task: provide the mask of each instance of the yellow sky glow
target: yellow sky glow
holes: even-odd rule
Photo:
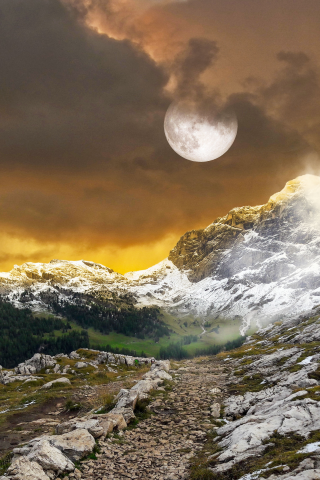
[[[168,256],[169,252],[175,245],[178,239],[176,235],[170,234],[164,238],[156,242],[123,248],[112,247],[100,248],[95,247],[91,249],[89,245],[80,245],[57,243],[44,243],[33,240],[14,237],[7,234],[0,234],[1,251],[0,264],[0,271],[9,271],[13,268],[14,264],[21,264],[27,262],[48,262],[54,258],[68,260],[78,260],[83,259],[100,263],[118,272],[123,274],[130,271],[146,269],[159,262]]]

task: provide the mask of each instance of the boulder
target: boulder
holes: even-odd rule
[[[125,365],[126,363],[125,356],[121,355],[120,354],[119,359],[120,365]]]
[[[75,420],[71,420],[71,421],[64,422],[60,424],[56,425],[55,430],[57,435],[61,435],[65,433],[67,433],[76,429],[76,422]]]
[[[35,376],[30,377],[29,375],[14,375],[13,372],[9,372],[10,374],[3,376],[0,380],[2,384],[7,385],[17,381],[21,381],[25,382],[30,381],[34,381],[40,379],[40,377],[33,377]]]
[[[13,461],[12,465],[8,469],[7,474],[11,479],[16,480],[50,480],[50,479],[43,469],[38,463],[34,461],[30,461],[27,457],[23,456]]]
[[[104,430],[99,424],[99,419],[88,419],[90,420],[80,421],[75,423],[75,428],[78,429],[86,429],[94,438],[98,438],[102,436],[104,434]]]
[[[146,379],[155,379],[159,378],[163,380],[172,380],[172,376],[169,374],[164,370],[159,368],[154,368],[156,369],[151,370],[144,375],[143,378]]]
[[[53,370],[54,373],[58,373],[60,370],[60,365],[58,364],[56,364]]]
[[[33,374],[41,371],[42,369],[50,367],[54,367],[57,363],[55,359],[49,355],[37,353],[30,359],[20,364],[15,369],[16,374],[28,375]]]
[[[138,393],[135,391],[128,390],[124,389],[121,389],[117,396],[115,397],[116,403],[116,408],[130,408],[134,409],[136,405],[136,403],[138,399]]]
[[[220,412],[221,408],[219,403],[213,403],[211,406],[211,415],[215,418],[219,418],[220,416]]]
[[[109,413],[113,415],[119,415],[123,417],[127,425],[132,419],[136,418],[135,417],[133,408],[129,407],[128,408],[122,407],[114,407]]]
[[[40,442],[34,445],[27,457],[31,461],[36,462],[41,465],[44,470],[51,470],[55,471],[59,473],[66,472],[73,472],[75,467],[72,461],[68,458],[57,448],[51,445],[48,440],[44,440],[40,440]]]
[[[110,433],[112,432],[116,425],[108,416],[110,414],[100,414],[102,415],[98,415],[92,416],[93,419],[97,419],[99,422],[99,428],[102,428],[103,430],[103,435],[105,436]]]
[[[159,378],[151,380],[152,379],[141,380],[133,387],[131,388],[131,392],[136,392],[138,395],[138,399],[140,400],[148,398],[148,393],[159,385],[163,383],[163,381]]]
[[[107,414],[105,414],[105,418],[106,418],[108,422],[111,422],[113,426],[113,429],[122,430],[127,427],[127,424],[122,414],[113,413],[112,411]]]
[[[97,364],[102,364],[107,362],[108,360],[108,353],[106,352],[100,352],[96,360],[97,362]]]
[[[97,415],[96,418],[86,419],[74,419],[70,421],[62,423],[56,426],[56,434],[61,435],[73,431],[77,429],[86,429],[94,438],[98,438],[105,434],[105,430],[100,424],[100,420]]]
[[[80,357],[80,355],[75,351],[74,351],[70,353],[69,356],[70,359],[79,359]]]
[[[99,421],[99,425],[102,429],[103,427],[103,435],[105,436],[112,432],[114,428],[114,424],[112,420],[107,418],[101,418]]]
[[[81,369],[82,368],[86,368],[88,366],[87,363],[83,362],[79,361],[81,362],[77,362],[75,365],[75,368]]]
[[[130,356],[126,356],[125,358],[126,362],[126,365],[129,366],[134,366],[134,357]]]
[[[64,435],[50,436],[49,439],[50,443],[60,450],[66,455],[73,461],[78,461],[92,451],[95,445],[95,441],[92,435],[85,429],[76,429],[76,430],[63,434]]]
[[[71,383],[69,379],[64,377],[57,379],[49,382],[45,384],[40,388],[43,389],[48,389],[52,387],[53,385],[57,384],[61,384],[61,386],[66,385],[71,385]]]
[[[154,361],[154,362],[151,366],[151,371],[157,368],[158,369],[164,370],[167,372],[169,372],[170,368],[170,361],[168,360],[157,360],[159,361]]]

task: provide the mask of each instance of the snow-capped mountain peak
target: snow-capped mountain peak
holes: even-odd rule
[[[304,175],[287,183],[283,190],[271,196],[266,204],[253,207],[248,206],[235,208],[203,229],[190,231],[183,235],[164,261],[147,269],[121,275],[102,265],[87,261],[75,261],[53,260],[49,263],[26,263],[20,266],[15,266],[11,272],[0,274],[0,292],[17,304],[27,304],[38,309],[46,309],[44,292],[55,292],[57,296],[65,296],[68,292],[87,293],[106,291],[127,292],[134,295],[139,305],[157,305],[178,315],[192,314],[202,319],[223,317],[243,319],[244,329],[253,318],[261,324],[277,318],[287,317],[309,311],[320,303],[320,176]]]

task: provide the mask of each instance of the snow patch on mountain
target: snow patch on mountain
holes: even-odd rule
[[[219,218],[205,229],[188,232],[181,238],[167,259],[145,270],[133,272],[122,275],[100,264],[84,260],[78,261],[53,260],[49,263],[26,263],[20,266],[15,266],[11,272],[0,274],[0,293],[18,306],[27,305],[34,309],[46,310],[46,295],[55,295],[57,299],[68,299],[69,293],[89,294],[103,292],[129,293],[135,296],[138,305],[144,306],[157,305],[171,313],[181,316],[192,314],[204,320],[214,318],[243,319],[242,334],[253,320],[262,327],[272,320],[298,315],[310,311],[320,304],[320,177],[307,175],[288,182],[282,191],[272,196],[266,204],[261,206],[235,208],[224,217]]]

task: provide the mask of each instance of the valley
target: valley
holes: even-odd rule
[[[152,364],[152,359],[139,359],[87,349],[81,349],[68,355],[48,357],[39,354],[18,367],[12,375],[7,369],[1,371],[0,399],[7,411],[0,411],[0,449],[3,455],[0,461],[4,480],[29,478],[16,473],[28,468],[37,473],[36,480],[56,479],[64,477],[59,470],[53,448],[67,438],[71,443],[65,453],[70,459],[79,458],[66,474],[70,478],[89,480],[188,480],[259,480],[316,480],[320,475],[319,399],[320,387],[319,365],[320,353],[320,312],[318,308],[311,316],[303,316],[277,323],[251,335],[241,347],[212,356]],[[89,454],[76,454],[79,444],[73,443],[76,435],[81,435],[86,442],[95,435],[95,442],[90,441]],[[45,444],[47,449],[45,464],[41,452]],[[108,426],[113,418],[115,422],[106,435]],[[28,374],[30,367],[36,369]],[[12,447],[15,453],[12,461]]]

